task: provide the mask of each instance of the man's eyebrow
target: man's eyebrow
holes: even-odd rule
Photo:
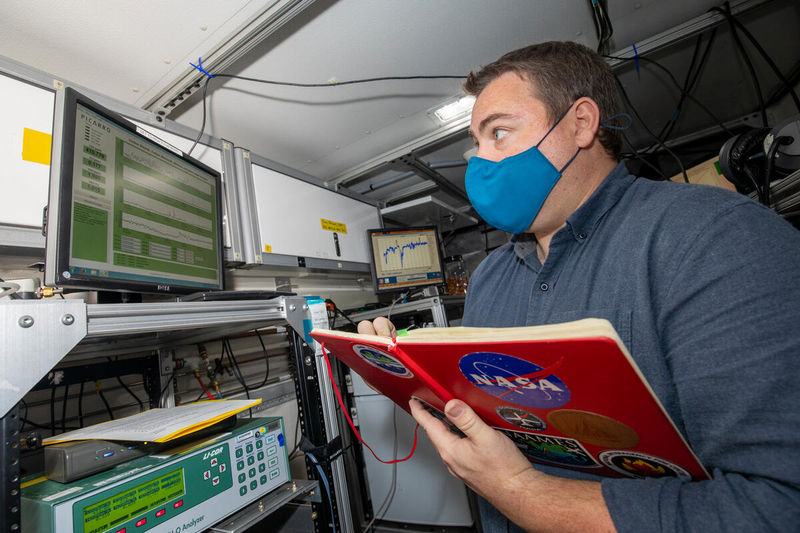
[[[482,133],[486,126],[490,123],[496,120],[501,119],[513,118],[515,116],[508,113],[494,113],[489,115],[483,119],[480,123],[478,130],[479,133]]]

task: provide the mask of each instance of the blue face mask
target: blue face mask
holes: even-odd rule
[[[570,108],[561,116],[536,145],[521,153],[496,162],[473,156],[469,161],[465,177],[465,183],[468,196],[479,215],[488,223],[496,228],[509,233],[518,234],[528,229],[534,220],[551,191],[566,169],[580,152],[580,147],[570,160],[559,170],[538,150],[541,144],[566,115]],[[617,126],[611,126],[607,123],[620,115],[616,115],[600,123],[604,127],[624,129]]]

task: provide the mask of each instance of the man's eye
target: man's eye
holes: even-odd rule
[[[503,129],[496,129],[493,131],[493,135],[495,139],[495,140],[499,140],[503,137],[508,133],[508,131]]]

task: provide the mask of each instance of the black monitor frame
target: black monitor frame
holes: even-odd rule
[[[68,87],[57,92],[54,116],[48,206],[46,211],[44,231],[46,236],[45,285],[74,289],[167,294],[187,294],[202,291],[222,290],[224,286],[224,274],[222,222],[222,183],[220,173],[132,123],[120,115],[106,108],[72,88]],[[75,182],[74,169],[76,125],[78,103],[135,136],[142,142],[172,154],[202,172],[215,177],[216,201],[216,217],[217,279],[214,287],[202,287],[182,283],[183,280],[169,280],[166,275],[164,283],[87,275],[68,271],[70,263],[73,190]]]
[[[390,294],[403,293],[408,291],[440,285],[446,284],[441,239],[438,226],[434,225],[428,226],[421,226],[373,229],[367,230],[367,239],[369,247],[369,262],[373,286],[375,294]],[[376,268],[373,242],[372,235],[389,235],[399,232],[416,232],[418,231],[433,231],[435,239],[438,260],[442,275],[440,279],[432,281],[399,287],[395,287],[381,288],[378,283],[377,268]]]

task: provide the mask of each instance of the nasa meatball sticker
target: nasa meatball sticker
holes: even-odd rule
[[[368,363],[386,372],[398,377],[407,378],[412,378],[413,374],[399,361],[390,355],[384,352],[369,346],[361,345],[353,345],[353,351]]]
[[[639,479],[669,477],[692,479],[692,475],[680,466],[655,456],[633,451],[615,450],[607,450],[599,454],[598,459],[606,466],[617,472],[621,473],[630,477]]]
[[[560,367],[563,359],[545,368],[516,357],[492,352],[477,352],[464,355],[459,362],[459,369],[467,380],[485,392],[506,402],[526,407],[550,409],[565,405],[570,399],[570,391],[564,382],[559,379],[554,372]]]
[[[496,413],[504,420],[510,424],[518,427],[524,430],[533,431],[541,431],[547,429],[547,424],[540,418],[529,412],[519,408],[508,406],[501,406],[496,408]]]
[[[526,433],[498,428],[494,428],[511,439],[524,455],[529,459],[566,467],[591,468],[599,468],[600,466],[585,449],[581,446],[579,442],[572,439],[538,434]]]
[[[425,410],[435,418],[441,421],[448,429],[452,433],[462,438],[467,436],[447,417],[445,413],[429,404],[429,403],[415,396],[412,396],[413,399],[419,402]]]

